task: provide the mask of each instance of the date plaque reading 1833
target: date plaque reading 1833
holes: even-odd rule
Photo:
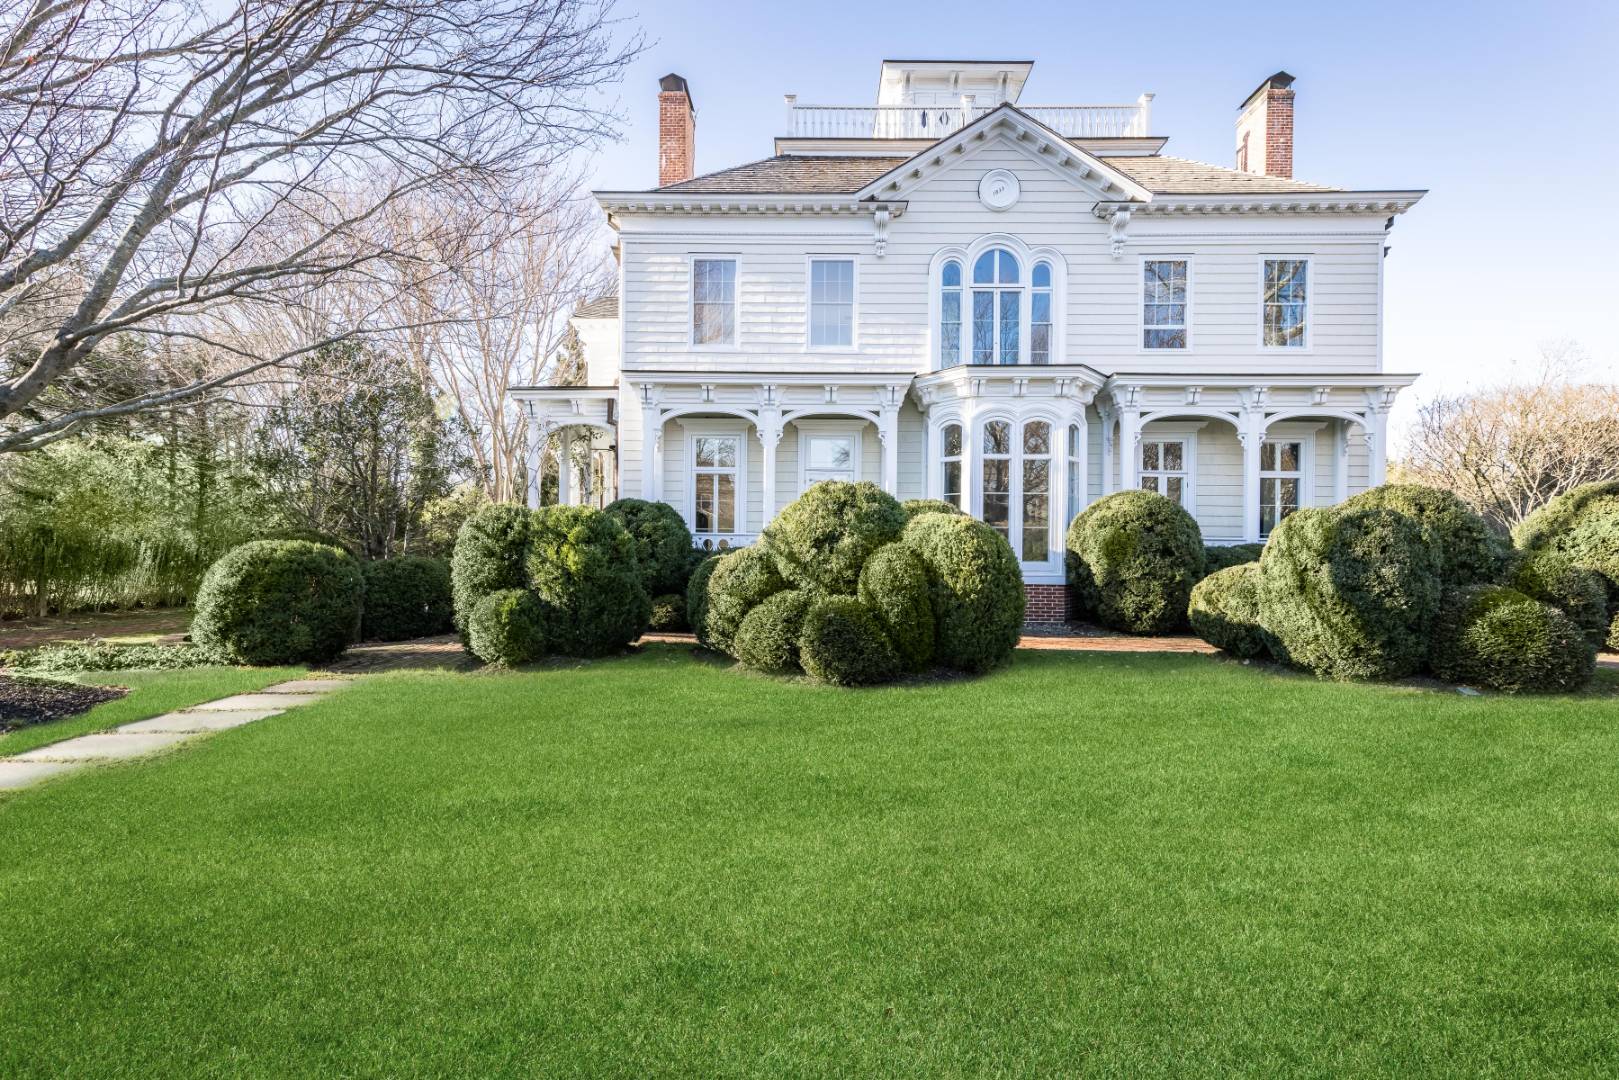
[[[1006,210],[1016,204],[1020,196],[1020,183],[1015,174],[1007,170],[997,169],[986,173],[981,180],[979,187],[979,198],[983,205],[989,209],[996,211]]]

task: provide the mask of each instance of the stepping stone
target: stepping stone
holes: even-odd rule
[[[39,762],[44,761],[88,761],[132,758],[162,750],[191,738],[188,733],[130,733],[106,732],[82,736],[17,755],[11,760]]]
[[[194,706],[191,711],[218,711],[271,710],[278,711],[300,705],[312,704],[323,699],[325,694],[297,693],[273,693],[258,692],[241,694]]]
[[[278,694],[324,694],[351,686],[351,679],[297,679],[277,684],[264,688],[263,693]]]
[[[75,770],[83,767],[81,762],[27,761],[15,759],[0,760],[0,790],[14,790],[26,787],[58,774]]]
[[[184,711],[171,713],[121,726],[115,730],[121,733],[199,733],[226,730],[279,714],[281,710],[271,709],[232,711]]]

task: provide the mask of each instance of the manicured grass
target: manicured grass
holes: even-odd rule
[[[174,671],[132,671],[93,673],[80,677],[80,681],[101,685],[123,686],[131,689],[127,697],[96,706],[83,714],[0,734],[0,756],[8,756],[87,733],[100,731],[241,692],[253,691],[306,673],[303,667],[276,668],[203,668]]]
[[[952,1076],[957,1075],[1612,1075],[1619,1057],[1619,700],[1519,700],[1315,683],[1203,657],[1019,653],[1012,669],[980,680],[853,693],[760,679],[657,645],[632,658],[519,674],[377,676],[327,700],[151,760],[46,785],[0,802],[0,1075]]]

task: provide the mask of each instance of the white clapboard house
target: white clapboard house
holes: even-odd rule
[[[531,501],[538,499],[539,456],[546,445],[591,446],[591,469],[563,469],[561,501],[600,503],[619,496],[663,500],[679,510],[704,548],[744,545],[807,486],[824,479],[871,480],[901,498],[945,498],[1004,533],[1020,559],[1034,610],[1052,611],[1063,580],[1063,535],[1073,515],[1108,492],[1139,487],[1164,493],[1193,513],[1209,543],[1257,541],[1294,508],[1330,504],[1385,478],[1387,412],[1415,376],[1384,371],[1383,268],[1392,221],[1422,197],[1418,190],[1346,190],[1292,179],[1294,78],[1278,72],[1241,103],[1229,167],[1172,156],[1152,123],[1152,94],[1118,105],[1035,105],[1021,99],[1030,62],[885,60],[874,105],[805,105],[790,95],[772,156],[694,178],[696,111],[688,82],[673,74],[661,80],[658,188],[594,193],[617,237],[619,296],[583,306],[574,317],[585,348],[589,385],[516,390],[529,418]]]

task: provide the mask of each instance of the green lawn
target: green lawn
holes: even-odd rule
[[[763,679],[696,660],[685,647],[655,646],[632,658],[514,675],[391,675],[161,758],[57,781],[0,802],[0,1076],[524,1076],[1383,1075],[1613,1075],[1619,1064],[1619,699],[1518,700],[1322,684],[1202,657],[1019,653],[1012,669],[981,680],[853,693]]]
[[[79,678],[81,682],[128,687],[131,692],[124,698],[98,705],[85,713],[0,734],[0,756],[8,756],[87,733],[96,732],[235,694],[254,690],[307,673],[303,667],[274,668],[204,668],[173,671],[133,671],[94,673]]]

